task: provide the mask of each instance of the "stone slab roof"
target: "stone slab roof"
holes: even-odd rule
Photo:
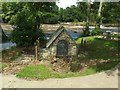
[[[49,48],[49,47],[60,34],[64,31],[68,34],[69,37],[73,40],[72,38],[69,34],[67,30],[62,26],[60,26],[57,30],[51,37],[47,44],[46,45],[47,48]],[[73,42],[74,42],[75,41],[73,41]]]

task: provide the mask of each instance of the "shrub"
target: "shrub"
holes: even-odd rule
[[[86,26],[84,30],[83,31],[83,36],[89,36],[90,34],[89,27],[89,23],[86,23]]]
[[[96,27],[91,33],[91,35],[98,35],[102,34],[102,32],[100,28]]]

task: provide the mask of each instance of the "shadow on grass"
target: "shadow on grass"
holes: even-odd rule
[[[109,77],[110,75],[114,76],[114,71],[118,69],[119,63],[120,61],[116,60],[117,61],[112,61],[104,63],[100,64],[102,63],[97,63],[97,65],[89,67],[90,69],[94,69],[92,70],[98,73],[99,72],[105,71],[105,72]]]
[[[111,61],[107,62],[100,64],[102,63],[97,63],[96,65],[89,67],[95,70],[97,72],[99,72],[109,70],[115,67],[119,62],[118,60],[114,61]]]
[[[106,40],[99,38],[95,38],[95,39],[91,41],[87,40],[89,41],[83,46],[81,47],[80,45],[79,54],[81,54],[81,52],[84,56],[83,60],[84,59],[88,60],[93,59],[107,59],[105,60],[110,59],[115,59],[119,58],[119,53],[118,52],[119,46],[118,48],[119,44],[117,43],[120,43],[120,41]]]

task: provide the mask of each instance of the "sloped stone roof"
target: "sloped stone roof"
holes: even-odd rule
[[[74,40],[72,38],[67,31],[63,26],[60,26],[57,30],[51,37],[47,44],[46,45],[47,48],[49,48],[49,47],[60,34],[64,31],[67,33],[70,38],[70,39]],[[73,40],[73,42],[74,42],[74,41]]]

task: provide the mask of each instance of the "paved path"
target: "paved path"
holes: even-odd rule
[[[1,86],[4,88],[118,88],[118,70],[116,70],[111,74],[113,75],[107,76],[109,75],[104,72],[97,74],[85,76],[77,77],[70,78],[58,79],[48,79],[41,81],[42,80],[36,81],[34,80],[30,81],[22,79],[16,78],[15,75],[5,75],[3,76],[2,74],[2,85],[0,85]]]

